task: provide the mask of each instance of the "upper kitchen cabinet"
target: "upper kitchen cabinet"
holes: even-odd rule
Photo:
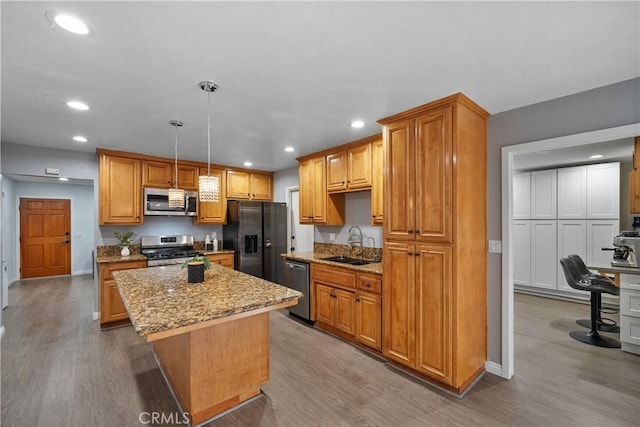
[[[227,198],[234,200],[259,200],[268,201],[272,200],[272,175],[235,170],[227,170],[226,175],[226,180]]]
[[[557,172],[557,219],[583,219],[587,217],[587,168],[584,166],[576,166],[578,167],[560,168]]]
[[[175,180],[174,163],[154,160],[142,160],[142,183],[143,187],[158,188],[170,188],[176,185]],[[198,167],[179,163],[177,167],[177,186],[182,189],[194,191],[198,189]]]
[[[301,224],[344,225],[344,194],[335,194],[329,195],[326,188],[326,164],[325,155],[320,156],[299,159],[299,220]]]
[[[345,150],[335,153],[328,154],[326,157],[327,167],[327,191],[332,192],[356,191],[370,189],[372,184],[372,175],[371,164],[372,158],[371,153],[372,147],[370,142],[356,141]]]
[[[530,219],[531,217],[531,173],[527,172],[513,175],[513,220]]]
[[[380,138],[373,142],[372,143],[372,175],[371,198],[371,205],[372,225],[383,225],[384,197],[383,199],[384,175],[384,166],[383,162],[384,158],[384,150],[382,138]]]
[[[211,168],[210,173],[211,176],[217,176],[220,181],[220,197],[218,202],[198,202],[198,212],[196,217],[194,217],[193,222],[197,224],[226,224],[227,203],[226,192],[226,171],[221,169]],[[201,167],[199,171],[200,175],[207,175],[208,171],[207,167]]]
[[[557,213],[557,169],[531,172],[531,219],[556,219]]]
[[[619,219],[620,195],[620,165],[617,161],[613,163],[606,163],[589,165],[586,167],[587,185],[587,219]]]
[[[105,151],[98,149],[99,161],[99,225],[122,224],[142,224],[143,220],[142,211],[141,167],[141,159],[122,157],[109,154]]]

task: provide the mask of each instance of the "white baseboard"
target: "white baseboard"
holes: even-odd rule
[[[1,328],[0,326],[0,339],[2,338],[5,332],[5,329],[3,325]]]
[[[502,377],[503,377],[502,371],[502,367],[501,365],[494,362],[489,361],[485,361],[485,370],[489,373]]]
[[[92,316],[93,320],[98,320],[99,316],[99,312],[96,312],[94,311]]]
[[[92,272],[92,270],[88,269],[90,270],[80,270],[72,272],[72,275],[82,275],[91,274]]]

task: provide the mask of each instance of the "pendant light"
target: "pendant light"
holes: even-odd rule
[[[174,175],[174,188],[170,188],[168,191],[168,197],[169,207],[176,208],[184,208],[185,204],[185,191],[178,188],[178,169],[177,165],[178,153],[178,127],[181,127],[185,124],[181,121],[177,120],[172,120],[168,123],[175,128],[175,152]]]
[[[221,185],[219,176],[210,176],[210,161],[211,141],[210,122],[210,96],[214,91],[218,89],[218,85],[217,85],[211,81],[203,81],[199,83],[200,88],[207,93],[208,104],[207,127],[207,141],[208,149],[207,153],[208,157],[208,162],[207,175],[203,175],[199,176],[199,202],[220,202],[220,197]]]

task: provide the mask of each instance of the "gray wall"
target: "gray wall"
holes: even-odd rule
[[[637,123],[640,119],[640,78],[634,79],[560,98],[496,114],[490,118],[488,132],[488,240],[501,240],[501,148],[506,146]],[[501,255],[489,253],[488,261],[488,360],[501,364]]]
[[[275,171],[274,178],[274,193],[273,202],[287,202],[286,197],[286,189],[289,187],[299,186],[298,166],[276,172]]]

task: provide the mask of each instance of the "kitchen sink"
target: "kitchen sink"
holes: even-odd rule
[[[373,261],[356,258],[345,257],[339,256],[334,256],[332,257],[322,258],[323,260],[341,263],[352,265],[365,265],[373,263],[378,261]]]

